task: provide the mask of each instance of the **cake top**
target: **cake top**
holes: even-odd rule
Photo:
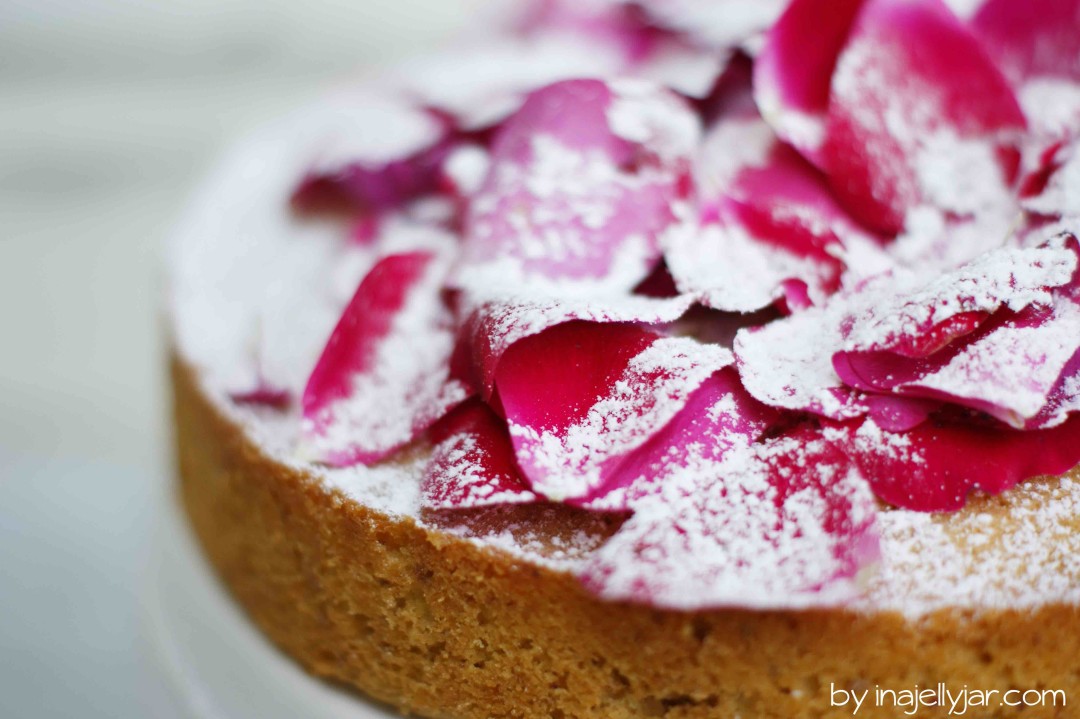
[[[174,309],[179,346],[216,393],[256,424],[276,451],[372,504],[444,526],[485,508],[560,505],[615,528],[583,539],[566,564],[599,596],[676,608],[830,606],[858,600],[882,570],[883,547],[933,542],[933,513],[958,511],[974,496],[998,495],[1035,476],[1064,474],[1080,461],[1080,265],[1077,134],[1080,129],[1080,2],[995,0],[953,7],[936,0],[795,0],[791,3],[675,0],[541,1],[443,52],[348,86],[249,140],[209,184],[174,242]],[[1076,507],[1068,479],[1051,506]]]

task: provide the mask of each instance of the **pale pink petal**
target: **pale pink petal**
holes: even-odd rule
[[[590,290],[629,290],[648,275],[660,256],[656,237],[676,220],[676,213],[689,194],[689,156],[697,137],[697,117],[674,96],[651,85],[621,83],[609,85],[597,80],[573,80],[555,84],[533,93],[519,112],[506,122],[493,143],[491,168],[466,217],[463,261],[456,272],[456,284],[473,289],[516,291],[526,284],[558,286],[562,294],[576,287]]]
[[[505,422],[480,400],[473,399],[459,406],[432,428],[433,454],[425,470],[421,486],[422,507],[433,510],[470,508],[495,505],[529,503],[538,499],[521,476],[516,464],[513,448]]]
[[[379,261],[362,281],[333,332],[305,388],[303,395],[302,452],[312,459],[334,465],[376,462],[409,442],[468,395],[464,385],[449,378],[449,359],[453,343],[448,313],[441,300],[440,289],[446,273],[446,262],[431,252],[420,251],[388,256]]]
[[[505,352],[496,372],[496,389],[509,426],[518,461],[533,490],[557,502],[585,499],[615,470],[620,461],[656,433],[684,406],[692,392],[714,372],[732,362],[730,352],[718,346],[701,344],[689,338],[665,338],[633,325],[570,322],[517,342]]]
[[[717,452],[709,452],[707,443],[689,442],[690,452],[654,482],[655,491],[634,501],[634,515],[595,553],[581,575],[587,587],[604,598],[689,610],[728,606],[758,609],[836,606],[858,595],[857,572],[877,556],[874,500],[865,482],[846,458],[815,430],[805,428],[754,444],[737,442]]]

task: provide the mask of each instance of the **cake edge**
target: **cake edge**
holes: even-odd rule
[[[532,716],[622,719],[626,717],[848,717],[851,708],[830,707],[830,687],[911,689],[940,683],[984,689],[1047,687],[1080,697],[1080,607],[1057,602],[1030,609],[940,609],[915,620],[894,611],[869,612],[848,610],[760,611],[737,609],[681,612],[600,601],[585,592],[571,576],[369,508],[324,485],[316,476],[274,461],[203,391],[196,371],[173,352],[171,366],[180,496],[190,523],[208,559],[238,602],[271,640],[313,674],[346,684],[406,712],[447,719]],[[860,716],[894,716],[895,707],[863,707]],[[1028,708],[1024,716],[1056,716],[1053,707]]]

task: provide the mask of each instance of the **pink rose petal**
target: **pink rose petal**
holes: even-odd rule
[[[752,116],[720,119],[707,135],[698,165],[699,186],[707,212],[699,227],[686,223],[670,229],[662,238],[665,257],[680,290],[701,294],[705,303],[717,309],[743,312],[754,311],[782,299],[787,307],[796,308],[821,301],[838,289],[847,246],[870,251],[879,241],[857,226],[835,202],[825,178],[789,147],[780,143],[762,120]]]
[[[520,110],[501,129],[493,144],[489,174],[466,215],[464,257],[456,277],[458,285],[491,291],[498,287],[513,291],[527,284],[548,283],[563,293],[574,285],[591,289],[627,290],[646,277],[660,256],[656,236],[675,221],[677,207],[688,195],[689,154],[697,138],[697,118],[673,95],[649,85],[629,84],[608,85],[596,79],[560,82],[533,93]]]
[[[841,202],[859,221],[888,235],[902,230],[908,211],[921,203],[978,205],[998,203],[1010,178],[996,149],[1009,135],[1025,129],[1025,118],[1009,85],[972,33],[938,0],[864,0],[832,74],[820,162]]]
[[[1080,419],[1074,418],[1056,428],[1037,431],[1017,431],[1000,425],[982,426],[969,422],[961,424],[926,422],[906,432],[887,432],[870,420],[838,432],[838,441],[864,474],[878,497],[895,506],[922,511],[953,511],[963,507],[970,492],[978,490],[995,496],[1032,477],[1061,474],[1073,468],[1080,459]]]
[[[686,464],[690,456],[719,461],[724,453],[737,444],[745,445],[755,441],[780,418],[778,412],[756,401],[743,389],[734,368],[728,367],[713,374],[691,395],[683,409],[666,425],[623,461],[607,482],[581,504],[591,509],[603,511],[629,511],[638,499],[658,491],[657,483]]]
[[[1011,79],[1018,84],[1027,79],[1043,76],[1070,78],[1080,81],[1080,54],[1076,51],[1080,39],[1080,2],[1076,0],[1029,0],[1023,3],[1012,0],[984,0],[970,24],[993,54],[996,61]]]
[[[731,363],[731,353],[717,345],[704,345],[687,338],[664,338],[634,325],[569,322],[516,342],[505,352],[496,372],[497,392],[509,426],[518,461],[533,490],[555,501],[584,500],[609,477],[621,460],[661,429],[684,405],[695,389],[716,370]]]
[[[440,287],[446,273],[446,262],[431,252],[419,251],[383,257],[364,278],[333,332],[305,388],[302,400],[303,415],[302,440],[305,454],[318,461],[334,465],[376,462],[409,442],[468,395],[465,386],[449,378],[449,358],[453,342],[448,313],[440,298]]]
[[[528,503],[538,499],[521,476],[516,464],[513,448],[505,422],[479,399],[473,399],[459,406],[432,428],[432,438],[435,448],[425,471],[421,486],[422,507],[435,510],[471,508],[494,505]]]
[[[765,44],[756,60],[754,68],[754,87],[755,97],[762,115],[783,139],[795,147],[812,162],[820,166],[826,165],[823,150],[827,112],[830,98],[830,85],[836,63],[863,2],[859,0],[793,0],[767,35]]]
[[[721,450],[693,440],[720,410],[686,423],[683,443],[677,431],[670,439],[690,450],[653,482],[654,490],[633,502],[634,515],[592,557],[581,575],[586,586],[604,598],[686,610],[731,606],[759,609],[835,606],[857,595],[856,572],[877,556],[874,501],[867,485],[847,459],[814,429],[805,428],[755,444],[728,440],[729,426],[716,427]]]

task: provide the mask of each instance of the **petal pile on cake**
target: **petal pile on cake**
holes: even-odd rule
[[[507,504],[556,503],[618,516],[622,524],[577,570],[584,585],[599,596],[679,609],[829,607],[852,599],[878,556],[878,513],[889,506],[933,513],[960,509],[973,492],[999,494],[1034,476],[1062,474],[1080,462],[1080,5],[1056,0],[1034,15],[1005,0],[954,9],[941,0],[794,0],[790,2],[655,0],[550,0],[439,56],[407,64],[384,79],[337,93],[317,153],[296,176],[288,210],[325,251],[336,241],[362,270],[347,302],[329,289],[322,311],[340,315],[315,364],[280,372],[245,357],[249,370],[228,388],[236,402],[303,414],[294,442],[304,461],[333,466],[379,465],[424,446],[420,494],[424,512],[438,513]]]

